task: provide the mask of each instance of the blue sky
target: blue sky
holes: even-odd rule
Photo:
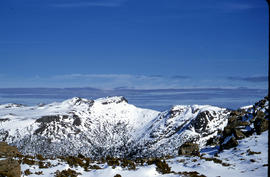
[[[90,87],[105,89],[122,88],[145,89],[193,88],[236,88],[241,87],[250,88],[267,89],[268,55],[268,8],[265,0],[175,0],[0,0],[0,88],[17,87]]]

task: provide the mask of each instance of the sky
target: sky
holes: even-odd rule
[[[174,0],[0,0],[0,88],[33,87],[61,88],[68,87],[87,87],[103,89],[170,89],[193,88],[233,88],[268,89],[268,8],[265,0]]]

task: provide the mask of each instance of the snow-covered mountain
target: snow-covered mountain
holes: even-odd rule
[[[128,103],[124,97],[112,97],[102,98],[95,100],[89,100],[76,97],[62,102],[57,102],[45,105],[29,106],[14,104],[8,104],[0,105],[0,141],[4,141],[11,145],[16,145],[21,153],[26,154],[39,154],[52,157],[66,155],[75,155],[82,154],[86,156],[97,158],[109,155],[118,157],[157,156],[170,155],[176,155],[179,146],[186,142],[192,142],[199,143],[202,148],[205,145],[206,141],[215,136],[227,125],[230,111],[226,109],[207,105],[197,105],[189,106],[177,105],[167,111],[161,112],[136,107]]]
[[[148,146],[144,150],[145,154],[153,153],[153,155],[163,156],[168,154],[173,155],[177,155],[178,148],[185,142],[191,142],[199,144],[202,148],[206,143],[206,141],[212,137],[217,135],[218,131],[222,131],[227,124],[229,112],[227,109],[223,108],[216,107],[208,105],[194,105],[190,106],[182,105],[178,105],[173,107],[169,110],[161,113],[153,120],[143,135],[142,142]]]

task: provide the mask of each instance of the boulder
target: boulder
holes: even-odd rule
[[[0,157],[14,157],[18,155],[20,155],[20,153],[16,147],[10,146],[5,142],[0,142]]]
[[[234,132],[235,137],[237,140],[242,139],[246,137],[240,130],[235,129]]]
[[[199,149],[199,145],[194,143],[187,142],[185,143],[179,147],[178,155],[194,155],[196,156],[200,155]]]
[[[20,177],[21,175],[21,170],[20,165],[17,160],[15,160],[11,158],[7,158],[4,160],[0,160],[0,176],[13,177]]]
[[[20,177],[21,175],[21,170],[20,165],[17,160],[13,159],[13,157],[20,155],[20,154],[17,148],[12,146],[10,146],[6,143],[4,142],[0,142],[0,176],[15,177]]]
[[[225,149],[229,149],[237,146],[238,144],[238,143],[235,137],[233,136],[229,136],[227,137],[226,137],[220,147],[221,150]]]
[[[259,118],[257,117],[254,123],[254,127],[256,132],[258,135],[267,130],[268,130],[268,120],[263,118]]]

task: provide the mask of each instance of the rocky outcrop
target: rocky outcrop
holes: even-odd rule
[[[194,155],[198,156],[200,154],[199,151],[199,145],[194,143],[187,142],[185,143],[179,147],[178,155]]]
[[[223,132],[221,132],[219,137],[216,137],[215,141],[220,143],[217,144],[220,146],[220,150],[227,149],[237,146],[238,144],[237,140],[243,139],[244,138],[250,136],[256,132],[256,134],[260,134],[265,131],[268,130],[269,116],[269,99],[270,98],[266,97],[262,100],[261,100],[253,105],[254,106],[244,107],[241,109],[231,111],[231,112],[228,119],[228,123],[226,127],[224,128]]]
[[[20,155],[20,153],[17,148],[13,146],[9,146],[8,144],[4,142],[0,142],[0,157],[3,158],[11,157],[15,157],[19,155]]]
[[[0,142],[0,176],[15,177],[20,177],[21,175],[21,170],[20,165],[17,160],[16,160],[13,158],[17,156],[20,155],[20,154],[16,147],[10,146],[6,143],[4,142]]]
[[[221,143],[220,150],[226,149],[229,149],[237,146],[238,144],[238,142],[234,136],[228,136],[230,137],[226,137],[226,138],[222,144]]]
[[[265,131],[268,130],[269,120],[265,118],[264,113],[260,111],[256,114],[255,118],[254,125],[255,132],[258,134],[260,134]]]

